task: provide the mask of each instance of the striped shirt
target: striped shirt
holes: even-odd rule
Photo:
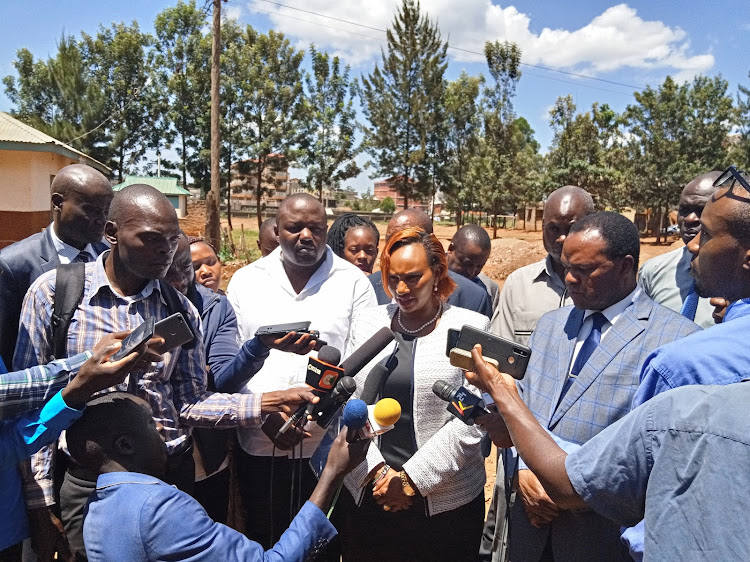
[[[164,354],[161,362],[153,363],[146,369],[130,372],[130,377],[137,377],[137,395],[147,401],[153,410],[154,419],[162,426],[161,432],[170,454],[181,451],[190,436],[191,426],[228,428],[253,426],[261,423],[260,409],[261,393],[248,395],[209,393],[206,387],[205,352],[199,337],[192,349],[178,348]],[[170,315],[156,280],[150,280],[138,294],[126,297],[117,293],[108,280],[103,265],[110,252],[105,252],[95,261],[85,265],[85,280],[83,297],[69,325],[66,353],[70,356],[92,348],[105,335],[112,332],[134,329],[150,316],[160,321]],[[52,352],[51,320],[54,303],[56,271],[50,271],[38,278],[31,286],[24,300],[14,361],[15,370],[45,363]],[[36,483],[27,481],[25,486],[27,505],[30,509],[54,503],[52,481],[53,456],[51,449],[43,449],[30,462]],[[200,333],[200,319],[198,313],[181,293],[180,299],[195,333]],[[107,391],[127,391],[127,381]]]

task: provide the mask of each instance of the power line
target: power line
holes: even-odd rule
[[[593,77],[582,74],[544,66],[521,62],[521,65],[539,69],[550,72],[554,72],[588,80],[596,81],[639,90],[643,87],[616,81],[601,78]],[[384,33],[386,33],[386,30],[320,13],[269,0],[261,0],[264,2],[281,7],[310,14],[320,17]],[[484,57],[484,53],[479,52],[457,47],[453,47],[449,45],[449,49],[468,53]],[[299,20],[309,23],[315,23],[305,20]],[[273,13],[275,15],[284,15],[286,14]],[[342,31],[348,31],[338,28],[333,28]]]

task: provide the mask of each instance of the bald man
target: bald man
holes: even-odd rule
[[[0,250],[0,343],[0,357],[7,367],[11,366],[16,342],[20,312],[23,298],[30,284],[43,273],[51,270],[59,265],[76,261],[92,261],[108,247],[102,241],[104,226],[113,194],[109,181],[103,174],[91,167],[79,163],[64,167],[55,177],[51,187],[52,195],[53,223],[43,231]]]
[[[712,171],[698,176],[691,180],[682,191],[679,202],[677,220],[684,246],[649,260],[642,266],[639,275],[639,284],[650,297],[660,304],[682,314],[702,327],[707,328],[715,325],[713,314],[714,309],[707,298],[700,298],[694,288],[694,279],[690,273],[690,267],[693,256],[688,250],[688,245],[701,230],[701,215],[712,194],[716,189],[712,183],[721,175],[720,171]]]
[[[492,303],[488,293],[465,277],[453,271],[449,271],[450,278],[457,284],[456,288],[447,301],[452,305],[468,309],[483,314],[489,318],[492,318]],[[409,227],[419,227],[429,233],[433,233],[433,226],[431,218],[423,211],[413,208],[408,208],[393,215],[387,226],[385,240],[386,244],[394,233]],[[375,291],[378,305],[387,304],[392,302],[391,298],[386,295],[382,285],[382,276],[380,272],[375,272],[368,277]]]
[[[260,326],[291,322],[310,321],[312,326],[329,345],[343,352],[352,320],[359,311],[377,304],[371,285],[357,267],[335,255],[327,245],[327,219],[324,208],[317,198],[299,192],[288,197],[280,204],[274,231],[280,245],[268,255],[237,271],[228,284],[227,295],[236,313],[241,341],[252,339]],[[241,448],[238,454],[240,491],[246,512],[248,537],[270,549],[290,523],[290,506],[298,496],[297,478],[302,481],[301,497],[305,497],[315,487],[316,479],[307,461],[323,438],[324,430],[316,426],[307,433],[295,427],[280,435],[276,435],[288,416],[271,414],[261,428],[253,427],[237,431]],[[242,386],[241,392],[261,392],[305,385],[308,357],[272,349],[262,368]]]
[[[261,257],[264,257],[268,255],[279,246],[275,231],[276,222],[276,218],[269,218],[261,223],[257,242],[258,248],[261,253]]]
[[[66,341],[68,356],[82,352],[109,332],[133,329],[149,318],[159,321],[179,312],[195,334],[201,334],[199,314],[185,297],[162,280],[169,269],[181,235],[175,210],[167,198],[153,187],[141,184],[126,187],[114,197],[104,231],[111,248],[85,267],[84,293],[74,313]],[[193,488],[195,472],[192,451],[191,427],[230,428],[260,424],[263,415],[284,409],[291,411],[313,395],[300,390],[247,395],[211,393],[207,391],[206,361],[203,343],[199,337],[192,342],[166,352],[162,361],[131,372],[128,382],[110,390],[126,390],[148,401],[166,444],[169,458],[168,482],[189,493]],[[29,367],[46,362],[53,349],[50,327],[58,271],[49,271],[31,285],[24,301],[14,364]],[[60,492],[62,518],[71,550],[79,557],[85,557],[81,528],[84,506],[95,485],[96,477],[71,464]],[[52,479],[53,457],[49,449],[34,459],[37,488],[27,486],[27,508],[43,511],[55,502]],[[48,508],[46,516],[39,515],[39,520],[52,521]],[[179,310],[170,309],[169,301],[178,303]],[[46,553],[38,553],[43,560]]]

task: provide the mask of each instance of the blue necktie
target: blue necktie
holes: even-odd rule
[[[93,261],[93,259],[89,253],[84,250],[82,250],[77,256],[74,261],[74,262],[79,263],[87,263]]]
[[[680,314],[685,317],[692,321],[694,321],[696,313],[699,300],[699,296],[696,291],[695,282],[694,281],[687,295],[680,311]]]
[[[601,330],[603,326],[608,320],[601,312],[597,312],[591,315],[593,323],[592,329],[581,347],[573,365],[570,375],[566,379],[558,403],[559,404],[580,372],[599,344],[601,339]]]

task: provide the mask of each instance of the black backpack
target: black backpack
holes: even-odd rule
[[[81,262],[63,264],[57,267],[57,273],[54,306],[51,322],[53,351],[49,361],[68,356],[66,346],[68,330],[72,317],[83,296],[85,280],[85,263]],[[186,311],[183,306],[176,290],[168,283],[163,280],[159,280],[159,288],[168,310],[168,316],[179,312],[184,318],[187,326],[193,329]],[[183,345],[183,349],[190,349],[195,345],[196,339],[195,336],[192,341]]]

